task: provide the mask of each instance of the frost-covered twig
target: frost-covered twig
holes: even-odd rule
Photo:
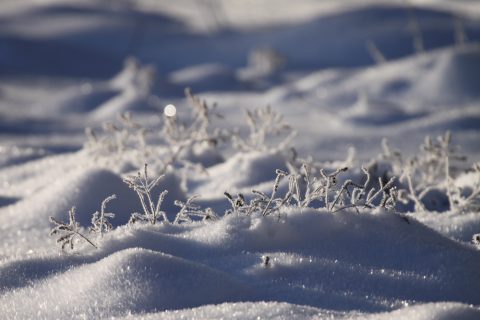
[[[340,168],[328,175],[325,174],[323,168],[320,172],[321,177],[324,179],[325,183],[325,193],[324,197],[325,207],[329,210],[331,211],[334,207],[329,205],[329,197],[331,189],[332,188],[336,186],[338,178],[337,178],[340,173],[349,170],[347,169],[349,168],[345,167],[344,168]]]
[[[276,172],[277,176],[276,176],[271,196],[265,206],[262,212],[263,217],[264,216],[267,215],[271,213],[271,210],[269,210],[270,206],[271,206],[272,202],[275,198],[276,193],[278,190],[279,185],[282,178],[288,175],[287,173],[281,170],[277,169]]]
[[[367,207],[371,207],[373,206],[373,202],[378,196],[382,194],[383,195],[387,194],[388,196],[388,190],[392,187],[396,177],[392,177],[386,184],[383,184],[382,180],[380,177],[379,180],[380,187],[378,191],[374,192],[375,189],[372,188],[371,190],[372,191],[367,194],[367,198],[364,206]]]
[[[129,222],[134,223],[139,220],[142,221],[147,221],[152,224],[155,224],[160,216],[166,224],[169,222],[165,212],[160,210],[161,205],[168,191],[166,190],[161,192],[156,203],[152,198],[152,190],[159,182],[163,175],[161,175],[151,181],[148,175],[148,167],[146,163],[144,166],[143,174],[139,171],[136,176],[130,176],[124,179],[124,182],[137,193],[143,209],[143,215],[138,213],[133,213]]]
[[[363,187],[353,182],[353,181],[349,179],[347,180],[346,180],[339,191],[338,191],[336,196],[330,207],[331,208],[326,208],[329,209],[331,212],[333,209],[337,204],[342,196],[346,193],[348,197],[352,198],[352,194],[348,189],[348,187],[352,187],[352,186],[359,189],[362,189]]]
[[[229,193],[225,191],[224,195],[228,200],[231,206],[231,209],[227,210],[225,214],[237,213],[235,214],[242,213],[246,213],[249,212],[245,210],[246,208],[246,203],[245,199],[243,195],[239,193],[236,197],[234,197]]]
[[[180,211],[178,212],[174,221],[174,224],[178,224],[184,222],[191,222],[193,221],[192,217],[199,217],[203,220],[214,220],[218,219],[217,214],[211,208],[201,209],[201,207],[193,203],[200,196],[196,195],[189,198],[185,202],[178,200],[174,201],[176,206],[180,207]]]
[[[73,206],[69,211],[69,223],[67,224],[66,222],[60,221],[51,216],[50,217],[50,222],[54,224],[54,228],[50,231],[50,236],[57,235],[58,233],[59,237],[57,240],[57,243],[62,243],[62,249],[63,251],[68,244],[71,250],[75,249],[74,248],[74,242],[75,238],[81,238],[86,241],[91,245],[96,248],[98,247],[90,240],[80,232],[80,225],[75,219],[76,210]]]
[[[275,212],[279,212],[280,208],[288,204],[292,196],[291,192],[287,192],[283,197],[277,197],[277,193],[281,179],[289,175],[285,172],[277,169],[276,171],[277,175],[272,188],[272,194],[269,196],[263,192],[256,190],[252,190],[253,196],[250,202],[247,202],[242,194],[238,194],[237,197],[233,197],[230,193],[226,192],[224,194],[231,204],[232,209],[227,210],[227,214],[231,213],[244,214],[249,215],[255,212],[265,216],[269,215]]]
[[[115,218],[115,213],[105,212],[106,206],[111,200],[116,199],[116,195],[113,194],[103,200],[101,206],[100,212],[96,211],[93,215],[91,220],[92,226],[90,229],[91,232],[99,233],[103,238],[103,233],[109,231],[113,228],[112,224],[108,220],[108,218]]]
[[[171,149],[171,154],[175,154],[174,160],[184,149],[191,149],[198,145],[206,143],[212,146],[216,146],[219,142],[228,139],[230,132],[216,128],[212,128],[211,123],[214,118],[222,119],[224,117],[216,111],[217,104],[211,105],[197,96],[193,95],[190,89],[186,87],[185,94],[191,108],[193,120],[188,123],[184,123],[180,121],[177,115],[173,116],[163,116],[164,124],[161,134],[162,138],[167,142]]]
[[[473,174],[476,181],[472,184],[470,193],[466,196],[462,196],[462,191],[451,182],[451,188],[456,190],[452,192],[452,209],[458,212],[476,212],[480,211],[480,162],[473,165]]]
[[[434,140],[426,136],[418,154],[408,159],[404,159],[400,151],[391,149],[385,138],[382,142],[382,146],[383,152],[380,159],[390,165],[391,172],[384,172],[387,176],[391,174],[400,176],[399,182],[404,184],[409,198],[414,204],[416,211],[427,211],[423,200],[431,190],[444,186],[446,195],[450,203],[450,208],[454,210],[460,200],[460,193],[454,186],[453,180],[456,175],[463,170],[463,166],[458,165],[467,158],[457,153],[458,148],[452,144],[452,139],[451,132],[447,131],[442,135],[438,137]],[[398,192],[399,196],[403,191],[399,188]]]
[[[107,159],[113,155],[118,156],[122,156],[128,147],[136,151],[144,157],[149,153],[146,141],[146,135],[148,130],[138,123],[134,121],[130,112],[124,112],[119,115],[120,123],[106,122],[102,124],[103,133],[101,134],[96,133],[93,129],[88,127],[84,130],[87,138],[84,148],[98,159],[101,157],[105,157]]]
[[[248,137],[244,139],[238,134],[234,134],[232,137],[234,147],[242,151],[263,151],[282,150],[287,149],[290,142],[295,137],[296,133],[284,120],[283,115],[274,111],[269,105],[268,107],[255,109],[252,111],[246,109],[246,118],[249,131]],[[283,135],[284,137],[275,147],[269,146],[268,141],[269,138]]]
[[[386,62],[386,58],[377,46],[373,40],[368,40],[366,44],[366,47],[368,52],[376,64],[380,65]]]

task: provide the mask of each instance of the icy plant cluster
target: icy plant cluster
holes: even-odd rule
[[[95,155],[95,159],[112,156],[123,157],[130,151],[142,155],[144,160],[152,161],[157,175],[151,178],[146,161],[136,175],[127,175],[123,180],[137,195],[143,211],[131,213],[129,224],[146,223],[154,226],[157,222],[179,224],[202,220],[212,221],[229,214],[248,215],[257,214],[263,216],[277,215],[280,220],[284,208],[304,209],[313,208],[334,213],[347,210],[357,214],[377,208],[395,213],[413,211],[419,212],[431,210],[429,201],[436,201],[430,194],[434,190],[444,194],[448,201],[448,207],[439,209],[457,212],[480,211],[480,164],[475,164],[471,169],[466,166],[466,158],[458,153],[458,147],[453,145],[450,131],[434,140],[427,136],[418,153],[412,157],[406,157],[398,150],[393,149],[386,140],[382,140],[382,153],[360,169],[348,169],[353,163],[353,151],[343,165],[322,164],[309,157],[302,159],[290,145],[295,133],[278,113],[270,107],[246,112],[248,134],[242,136],[239,129],[228,130],[213,127],[212,119],[223,117],[216,110],[216,104],[211,105],[193,94],[187,89],[185,93],[191,109],[189,121],[181,122],[177,114],[164,115],[160,144],[149,144],[147,137],[148,130],[132,120],[131,114],[121,114],[122,126],[108,123],[104,125],[104,135],[99,137],[88,128],[86,150]],[[244,153],[255,152],[282,155],[287,170],[277,170],[270,193],[253,189],[250,194],[223,192],[231,208],[219,215],[211,208],[203,208],[196,203],[198,195],[189,196],[185,201],[177,200],[173,203],[180,208],[172,220],[168,220],[172,213],[160,209],[169,191],[153,192],[167,171],[183,178],[183,189],[188,195],[188,185],[186,181],[189,169],[197,167],[204,169],[203,157],[194,157],[206,146],[223,158],[217,146],[223,141],[233,151]],[[68,247],[73,249],[76,239],[82,239],[94,246],[98,246],[84,234],[75,219],[75,207],[69,211],[69,223],[64,223],[51,217],[51,222],[55,225],[50,235],[57,235],[63,249]],[[106,212],[106,205],[116,197],[112,195],[102,202],[101,209],[93,214],[90,232],[101,236],[113,228],[109,220],[114,218],[114,213]],[[476,180],[470,186],[461,186],[455,183],[461,174],[471,174]],[[474,235],[474,241],[480,242],[480,236]],[[163,149],[163,153],[156,152],[156,148]]]
[[[153,195],[153,189],[157,186],[163,175],[151,179],[148,173],[148,167],[145,163],[143,171],[139,171],[137,175],[124,177],[124,182],[132,189],[136,192],[143,211],[142,213],[136,212],[132,213],[128,223],[130,225],[137,223],[146,223],[154,225],[159,221],[166,224],[171,223],[168,218],[165,212],[161,210],[161,206],[168,192],[167,190],[162,191],[159,195],[155,202]],[[76,220],[76,208],[72,207],[69,211],[69,223],[60,221],[51,216],[50,221],[54,226],[50,233],[51,236],[57,236],[57,243],[61,243],[62,250],[69,248],[73,250],[77,239],[82,239],[97,249],[98,247],[90,237],[84,233],[80,225]],[[180,208],[172,224],[178,224],[186,222],[193,222],[195,218],[199,217],[203,220],[215,220],[219,218],[217,214],[210,208],[203,209],[199,206],[195,204],[195,200],[199,196],[192,196],[184,202],[176,199],[175,204]],[[106,207],[109,202],[117,198],[114,194],[109,196],[102,201],[100,211],[96,211],[92,216],[89,232],[103,237],[104,233],[111,231],[113,227],[109,220],[115,217],[115,213],[106,212]]]
[[[387,165],[388,169],[383,168],[385,174],[393,174],[398,176],[402,188],[406,191],[408,199],[414,203],[415,211],[428,211],[426,204],[436,199],[429,199],[429,194],[435,190],[443,191],[448,199],[448,208],[443,209],[458,212],[475,211],[480,209],[479,203],[479,164],[474,164],[470,169],[466,164],[466,157],[458,153],[459,147],[452,145],[452,134],[448,131],[443,135],[438,137],[434,140],[427,136],[424,142],[420,147],[419,153],[413,157],[405,158],[399,150],[392,149],[384,138],[382,142],[383,154],[371,165],[376,167],[377,175],[382,164]],[[477,180],[474,184],[465,189],[455,184],[455,179],[461,175],[470,172]]]
[[[102,126],[103,134],[98,134],[91,128],[87,127],[85,130],[87,140],[85,144],[85,149],[88,153],[92,154],[95,160],[114,160],[117,158],[122,156],[127,149],[132,149],[141,155],[145,156],[148,154],[146,138],[147,129],[132,119],[131,113],[126,112],[119,115],[119,123],[105,122]]]
[[[304,163],[301,174],[289,173],[277,169],[276,176],[270,196],[258,190],[252,190],[253,198],[247,203],[244,195],[238,194],[235,198],[229,192],[224,192],[231,205],[231,209],[227,213],[234,213],[251,214],[255,212],[260,213],[264,216],[276,213],[280,214],[281,207],[308,208],[319,208],[312,203],[317,202],[326,210],[332,212],[353,208],[359,214],[361,208],[375,208],[380,207],[394,212],[400,193],[394,185],[395,178],[393,177],[384,184],[380,178],[378,190],[370,184],[370,173],[364,168],[362,169],[366,177],[363,184],[358,184],[349,179],[340,184],[339,175],[347,171],[348,167],[343,167],[327,174],[322,168],[317,176],[312,176],[311,170]],[[280,195],[278,191],[280,183],[284,178],[287,182],[287,191]]]
[[[233,146],[240,151],[260,151],[283,150],[287,148],[296,134],[284,120],[283,115],[279,114],[269,106],[265,108],[258,108],[252,111],[248,110],[246,112],[246,118],[249,131],[248,137],[244,138],[237,133],[232,136],[233,142]],[[279,136],[283,138],[280,142],[276,141],[277,145],[276,147],[269,145],[271,138]]]
[[[76,210],[73,206],[69,211],[69,221],[68,223],[61,221],[59,221],[53,217],[50,217],[50,221],[56,226],[51,230],[50,235],[58,235],[57,242],[62,244],[62,250],[69,246],[73,251],[74,247],[74,240],[77,238],[82,238],[94,247],[97,248],[97,246],[88,238],[82,233],[79,223],[75,219]]]

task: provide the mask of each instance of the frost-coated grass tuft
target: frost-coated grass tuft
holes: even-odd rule
[[[168,191],[164,190],[159,196],[157,201],[155,203],[152,196],[152,190],[159,182],[164,175],[161,175],[151,180],[148,175],[148,167],[145,163],[143,172],[138,171],[137,175],[127,177],[123,180],[128,186],[136,192],[141,203],[143,210],[142,214],[136,212],[132,214],[129,223],[134,223],[138,221],[145,221],[155,225],[157,221],[160,217],[165,223],[169,222],[165,212],[160,210],[163,201]]]
[[[62,244],[62,250],[64,250],[68,245],[72,251],[74,248],[75,241],[78,237],[84,240],[94,247],[97,248],[95,244],[84,235],[81,232],[79,223],[75,219],[75,207],[72,207],[69,211],[69,220],[68,224],[62,221],[57,220],[53,217],[50,217],[50,221],[56,226],[50,231],[50,236],[57,235],[59,236],[55,242]]]
[[[90,229],[91,232],[97,233],[103,236],[103,233],[112,230],[113,228],[112,224],[107,220],[110,218],[114,218],[116,214],[109,212],[105,212],[107,203],[112,200],[116,199],[116,195],[114,194],[102,200],[101,208],[100,213],[98,210],[93,214],[91,224],[92,222],[92,226]]]

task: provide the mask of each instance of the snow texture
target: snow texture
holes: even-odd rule
[[[474,1],[366,1],[264,0],[253,2],[234,0],[125,1],[71,0],[21,1],[5,0],[0,5],[0,315],[6,319],[356,319],[480,319],[480,252],[472,237],[480,232],[480,203],[480,169],[471,166],[480,160],[480,5]],[[451,132],[453,147],[446,166],[441,154],[429,158],[428,165],[442,164],[420,200],[413,196],[395,212],[381,207],[379,198],[372,206],[326,210],[324,197],[304,208],[283,202],[278,211],[258,210],[246,215],[226,211],[262,193],[271,208],[292,186],[293,176],[303,174],[301,163],[307,163],[316,177],[349,166],[338,174],[337,186],[350,181],[363,186],[362,164],[372,176],[371,186],[377,190],[396,174],[395,187],[409,191],[407,176],[408,158],[419,159],[426,136],[434,137]],[[125,181],[143,172],[148,162],[148,183],[161,176],[149,194],[153,204],[168,191],[157,211],[164,211],[168,223],[159,218],[155,224],[130,220],[152,210]],[[52,220],[67,223],[73,206],[77,224],[70,225],[81,234],[62,251],[58,233],[51,236]],[[91,220],[106,198],[112,230],[92,229]],[[237,142],[265,134],[268,143],[242,151]],[[395,153],[387,155],[382,139],[402,154],[402,166],[399,170]],[[193,222],[172,223],[182,206]],[[463,207],[452,199],[465,199],[470,196],[476,200]],[[264,126],[255,116],[259,109],[267,114]],[[424,182],[415,170],[412,189]],[[166,105],[173,105],[175,115],[164,116]],[[299,192],[308,190],[305,181],[300,179]],[[190,87],[195,96],[185,97],[184,88]],[[281,142],[291,136],[289,148]],[[455,154],[468,158],[458,162]]]

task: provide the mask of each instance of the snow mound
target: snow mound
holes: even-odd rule
[[[285,303],[271,302],[244,302],[240,303],[225,303],[218,305],[211,305],[177,311],[170,311],[145,315],[141,316],[143,320],[156,319],[163,319],[163,320],[184,318],[187,319],[224,319],[227,314],[229,319],[250,320],[264,319],[279,320],[295,320],[320,319],[343,320],[386,320],[390,319],[407,320],[429,320],[433,319],[442,320],[454,319],[463,320],[474,320],[480,317],[480,310],[472,306],[455,303],[440,303],[422,304],[405,308],[391,312],[383,313],[365,314],[336,312],[305,306]],[[135,316],[128,316],[121,319],[135,319]]]
[[[291,26],[273,36],[267,43],[284,54],[287,58],[287,67],[299,68],[348,67],[370,65],[375,62],[365,47],[368,42],[372,40],[388,60],[398,59],[415,53],[412,44],[412,34],[404,30],[409,23],[409,16],[404,6],[392,5],[370,5],[339,12],[326,16],[322,16],[300,24]],[[453,32],[452,13],[416,7],[411,9],[421,25],[423,37],[428,40],[426,50],[452,45],[452,36]],[[298,50],[301,46],[302,50]]]
[[[167,225],[121,227],[109,233],[100,241],[98,250],[85,244],[85,256],[55,256],[12,260],[0,266],[1,274],[9,275],[14,269],[20,280],[0,282],[8,288],[17,287],[0,297],[0,309],[10,316],[27,317],[38,311],[46,317],[78,315],[92,316],[100,314],[117,315],[136,314],[168,309],[191,308],[205,304],[235,301],[275,301],[340,311],[386,312],[409,304],[447,301],[479,305],[480,299],[477,288],[470,285],[480,281],[476,267],[480,262],[480,257],[475,249],[445,237],[419,223],[415,219],[384,212],[354,214],[350,212],[332,213],[308,209],[282,211],[279,219],[275,216],[238,216],[233,214],[215,222],[198,222],[181,226]],[[469,314],[475,310],[462,308],[452,311]],[[38,277],[31,277],[29,270],[39,270]],[[27,301],[25,307],[20,310],[19,301]],[[265,265],[264,256],[269,256],[269,264]],[[312,316],[313,310],[300,311]],[[58,273],[49,277],[47,270]],[[77,298],[73,300],[68,298],[69,294]]]
[[[152,89],[155,87],[157,80],[157,74],[155,68],[150,65],[142,65],[136,58],[127,58],[124,63],[124,68],[115,76],[109,81],[108,85],[118,91],[118,94],[105,101],[91,112],[90,116],[93,121],[105,121],[113,119],[119,114],[132,111],[140,112],[145,111],[155,112],[156,110],[150,99]]]
[[[189,87],[194,90],[194,92],[200,91],[229,89],[230,90],[234,89],[239,86],[235,75],[234,70],[224,65],[218,64],[205,64],[182,69],[174,72],[169,75],[169,80],[181,87]]]
[[[240,191],[245,188],[249,190],[253,187],[265,182],[271,183],[275,178],[276,174],[274,170],[279,169],[286,170],[286,162],[283,156],[279,153],[274,153],[251,152],[247,153],[237,153],[222,163],[212,166],[208,168],[208,176],[194,193],[198,193],[206,197],[215,197],[222,196],[223,192],[228,191]]]
[[[229,276],[198,263],[194,263],[162,253],[141,249],[128,249],[114,254],[92,264],[77,267],[28,287],[0,296],[0,308],[3,316],[12,319],[28,318],[34,314],[38,318],[92,318],[104,315],[114,316],[125,315],[127,311],[136,313],[168,309],[176,309],[241,299],[246,291],[245,287]]]
[[[78,88],[76,88],[61,95],[58,99],[59,100],[52,103],[56,112],[75,113],[81,113],[90,112],[115,96],[119,94],[119,90],[114,89],[107,86],[97,86],[93,87],[87,83]]]
[[[100,210],[101,202],[111,194],[117,194],[117,199],[110,202],[107,208],[109,212],[114,212],[116,216],[111,222],[116,226],[127,223],[131,213],[140,209],[135,193],[122,181],[121,177],[110,171],[103,169],[79,169],[66,176],[65,179],[61,179],[49,184],[33,195],[6,208],[0,218],[7,225],[45,227],[50,225],[48,218],[52,216],[61,221],[68,220],[68,211],[72,206],[76,206],[76,219],[83,227],[90,224],[91,216],[95,211]]]
[[[117,115],[127,112],[144,112],[148,111],[153,112],[157,111],[150,101],[148,96],[132,88],[126,90],[103,103],[90,113],[90,120],[98,122],[107,121],[111,119],[115,119]]]
[[[418,95],[426,95],[435,103],[458,103],[480,98],[480,47],[475,45],[471,45],[464,48],[459,48],[448,50],[444,50],[439,54],[428,65],[429,69],[419,83],[417,89]]]
[[[360,94],[358,100],[350,110],[346,112],[347,118],[360,124],[369,125],[387,125],[392,123],[399,122],[412,118],[413,116],[404,111],[402,107],[396,103],[387,100],[375,99],[370,98],[367,94]]]
[[[37,193],[4,209],[4,214],[0,216],[0,221],[5,221],[5,226],[20,225],[24,227],[31,226],[45,227],[50,225],[48,218],[52,216],[61,221],[68,221],[68,212],[72,206],[76,206],[76,220],[83,226],[90,226],[91,217],[94,212],[99,210],[103,200],[110,195],[114,194],[118,197],[108,203],[107,212],[115,212],[115,218],[111,219],[112,226],[126,225],[132,212],[143,212],[140,202],[135,192],[128,187],[119,175],[105,169],[91,168],[93,169],[79,169],[64,179],[49,184]],[[169,191],[161,208],[172,218],[179,208],[173,204],[175,200],[185,200],[185,195],[181,188],[179,180],[174,173],[167,173],[152,191],[152,195],[155,200],[164,189]]]

